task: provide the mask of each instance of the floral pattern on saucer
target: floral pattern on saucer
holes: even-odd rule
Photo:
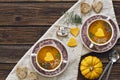
[[[94,16],[93,16],[86,20],[84,24],[83,25],[81,31],[82,29],[81,34],[81,38],[83,43],[85,47],[94,52],[99,52],[97,53],[105,52],[109,50],[114,46],[118,39],[118,32],[119,32],[117,27],[115,23],[114,23],[112,19],[109,19],[109,17],[102,15],[96,15]],[[110,42],[104,45],[100,46],[93,44],[95,45],[91,48],[88,46],[92,43],[91,42],[88,37],[87,34],[87,28],[88,28],[90,23],[95,20],[97,19],[102,19],[106,20],[112,25],[114,34],[113,35],[113,36]]]
[[[31,60],[33,67],[37,72],[43,76],[47,77],[51,77],[56,76],[58,75],[64,71],[68,64],[68,54],[66,49],[62,43],[54,39],[47,39],[40,41],[34,48],[31,55]],[[36,59],[37,55],[36,57],[37,54],[41,47],[42,48],[44,46],[48,46],[49,45],[53,45],[59,49],[62,54],[62,61],[60,65],[56,70],[52,71],[45,71],[40,68],[37,63]]]

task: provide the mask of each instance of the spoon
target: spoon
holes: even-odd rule
[[[113,64],[113,63],[117,62],[117,61],[120,57],[118,52],[117,52],[115,49],[113,53],[109,55],[109,57],[111,64],[107,74],[107,76],[105,80],[108,80],[110,74]]]
[[[114,50],[109,54],[109,59],[110,60],[106,67],[104,70],[101,76],[100,77],[99,80],[101,80],[106,71],[108,70],[108,72],[107,72],[107,76],[105,80],[108,80],[113,65],[120,57],[118,53],[116,50]],[[109,70],[108,69],[109,69]]]

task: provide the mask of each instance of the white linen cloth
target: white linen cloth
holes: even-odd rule
[[[81,42],[80,35],[76,37],[76,38],[78,42],[78,46],[73,48],[67,46],[67,42],[72,35],[67,36],[69,37],[63,38],[59,38],[56,36],[56,32],[58,29],[59,28],[55,25],[63,24],[61,25],[66,25],[64,24],[63,23],[64,19],[65,19],[64,15],[54,23],[42,37],[29,49],[21,59],[16,65],[10,73],[6,79],[7,80],[19,80],[19,79],[16,75],[16,71],[15,71],[18,66],[23,66],[28,67],[29,72],[33,71],[34,73],[35,71],[32,66],[30,60],[30,54],[31,54],[34,47],[38,42],[45,38],[53,38],[61,40],[64,44],[65,44],[68,51],[69,60],[69,64],[65,71],[61,74],[55,77],[49,78],[44,77],[38,74],[38,75],[40,79],[38,80],[77,80],[78,71],[79,63],[81,56],[86,54],[90,51],[85,48],[82,44]],[[104,5],[103,9],[100,14],[104,14],[105,15],[110,16],[111,19],[113,19],[113,21],[117,24],[113,7],[112,0],[104,0],[102,1],[103,3],[103,7]],[[88,18],[93,15],[96,14],[93,10],[89,13],[85,15],[82,15],[80,12],[80,6],[81,0],[78,1],[78,2],[71,7],[68,11],[69,12],[73,11],[78,14],[82,17],[83,22]],[[92,4],[93,0],[85,0],[85,2],[89,2],[87,3]],[[67,27],[74,27],[74,25],[70,25]],[[81,25],[77,26],[80,28],[81,28]]]

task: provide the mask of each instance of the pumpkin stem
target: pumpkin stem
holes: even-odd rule
[[[93,69],[93,66],[90,66],[90,71],[93,71],[94,67]]]

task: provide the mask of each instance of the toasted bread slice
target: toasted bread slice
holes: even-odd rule
[[[91,11],[91,6],[87,3],[81,3],[81,13],[86,14]]]
[[[103,7],[103,3],[100,1],[97,2],[95,1],[92,6],[94,11],[97,13],[100,13]]]
[[[31,73],[27,76],[27,80],[39,80],[37,74],[33,72],[29,72]]]
[[[28,70],[27,67],[22,68],[18,67],[16,70],[16,73],[19,78],[22,79],[26,78]]]

